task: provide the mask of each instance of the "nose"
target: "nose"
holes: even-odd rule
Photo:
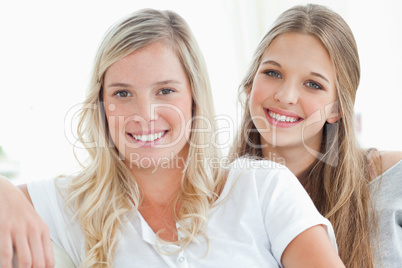
[[[298,93],[297,84],[294,82],[290,81],[285,83],[284,83],[279,87],[275,93],[274,97],[277,102],[280,102],[284,104],[290,104],[288,105],[296,104],[298,100]]]
[[[140,123],[144,123],[144,122],[148,123],[154,121],[156,121],[158,118],[155,108],[153,107],[151,99],[147,96],[143,96],[145,97],[138,98],[136,102],[134,103],[135,109],[134,107],[133,121]]]

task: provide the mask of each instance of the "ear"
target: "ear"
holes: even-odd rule
[[[336,123],[337,121],[341,119],[341,117],[342,117],[340,113],[338,113],[338,115],[334,117],[327,118],[327,122],[330,124]]]
[[[340,108],[338,104],[338,102],[334,102],[328,114],[327,115],[327,119],[326,121],[330,124],[336,123],[338,121],[342,118],[342,113]]]

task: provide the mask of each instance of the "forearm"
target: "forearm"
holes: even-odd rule
[[[23,199],[21,194],[32,204],[32,202],[28,192],[26,184],[24,184],[16,186],[11,183],[7,178],[0,175],[0,207],[3,205],[9,205],[6,203],[15,199],[19,198]]]

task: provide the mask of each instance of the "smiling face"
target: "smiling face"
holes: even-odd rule
[[[323,128],[325,122],[333,123],[339,119],[336,107],[335,71],[328,53],[320,41],[311,35],[296,33],[286,33],[278,36],[273,40],[264,53],[254,79],[249,97],[250,111],[255,125],[262,137],[261,142],[265,148],[274,147],[285,147],[308,146],[318,152],[322,138]]]
[[[125,163],[131,168],[153,168],[158,164],[165,164],[187,147],[190,134],[192,111],[192,97],[190,85],[185,71],[179,59],[173,50],[163,43],[157,42],[139,49],[111,65],[106,71],[103,84],[103,97],[110,135],[120,154],[125,159]]]

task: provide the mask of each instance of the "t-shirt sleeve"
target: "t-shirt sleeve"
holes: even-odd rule
[[[70,214],[66,213],[67,209],[63,198],[59,190],[56,186],[56,181],[53,179],[49,180],[43,180],[28,182],[27,188],[33,204],[37,212],[48,226],[49,230],[50,236],[54,244],[66,252],[70,257],[76,266],[78,266],[80,262],[80,239],[82,239],[79,228],[75,228],[76,226],[75,221],[71,221],[72,218]]]
[[[337,247],[334,232],[331,223],[319,213],[309,196],[295,176],[287,168],[283,167],[277,169],[271,170],[268,175],[267,171],[256,171],[256,176],[265,179],[261,189],[261,200],[265,226],[268,235],[272,246],[272,252],[278,263],[281,263],[281,257],[287,246],[293,239],[304,231],[316,225],[323,225],[327,232],[331,242],[337,251]]]
[[[402,160],[401,160],[377,178],[370,183],[372,201],[374,205],[375,213],[377,219],[378,233],[376,237],[378,245],[374,248],[376,256],[376,266],[381,267],[394,267],[402,263]]]

